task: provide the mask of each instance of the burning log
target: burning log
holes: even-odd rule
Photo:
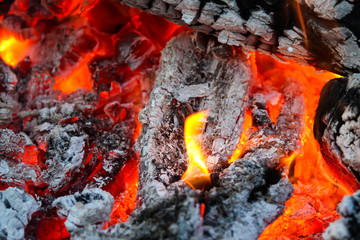
[[[244,49],[255,50],[304,63],[315,64],[320,68],[342,74],[360,72],[360,48],[357,41],[359,36],[359,11],[360,7],[358,2],[341,0],[342,1],[331,0],[327,1],[303,0],[286,1],[282,0],[272,1],[237,1],[233,0],[213,1],[189,0],[119,0],[120,2],[146,11],[150,13],[162,16],[175,23],[189,26],[197,30],[216,36],[220,42],[232,45],[241,45]]]
[[[341,21],[339,28],[349,24],[343,20],[357,12],[350,7],[358,4],[345,2],[321,4],[310,0],[291,3],[283,1],[212,1],[203,1],[196,7],[196,0],[120,1],[101,0],[88,2],[64,0],[22,1],[15,0],[10,6],[0,2],[1,9],[0,54],[4,61],[0,64],[0,190],[13,189],[35,198],[36,205],[26,217],[11,213],[10,219],[23,219],[17,235],[28,239],[101,238],[134,239],[165,238],[192,239],[257,239],[263,229],[285,211],[261,238],[273,237],[318,236],[329,223],[338,217],[333,209],[348,189],[330,181],[318,151],[308,132],[313,119],[314,103],[325,79],[318,79],[313,68],[301,67],[293,63],[281,64],[257,53],[244,53],[233,45],[242,45],[247,50],[258,49],[276,56],[301,57],[309,63],[316,62],[318,66],[346,72],[351,68],[336,59],[338,47],[328,55],[335,62],[324,63],[325,55],[318,49],[334,41],[317,27],[334,28],[334,19]],[[226,44],[221,44],[213,37],[197,32],[193,34],[186,33],[171,42],[163,52],[161,67],[157,72],[161,50],[170,38],[186,28],[173,25],[165,20],[125,6],[119,2],[152,7],[153,13],[166,12],[169,19],[175,13],[174,20],[213,35]],[[142,133],[134,150],[134,144],[140,130],[137,117],[153,89],[156,74],[157,81],[148,104],[140,115]],[[280,18],[286,7],[300,15]],[[348,35],[346,45],[354,48],[353,65],[357,57],[352,38]],[[9,226],[0,221],[3,232],[9,233]],[[134,208],[137,194],[137,207],[127,222],[128,217]],[[334,10],[333,14],[322,14],[325,10]],[[287,231],[283,229],[290,225],[296,226]],[[303,20],[309,24],[308,28],[303,27]],[[294,188],[294,196],[287,202]],[[313,39],[315,33],[322,37]]]
[[[183,34],[171,41],[163,52],[161,65],[153,92],[147,105],[140,115],[142,123],[142,132],[137,143],[140,150],[140,175],[138,195],[139,204],[128,221],[108,231],[99,231],[93,228],[75,237],[84,238],[90,236],[127,239],[161,238],[170,239],[188,239],[192,237],[206,239],[226,239],[234,237],[238,239],[256,239],[267,225],[283,212],[285,202],[292,194],[292,186],[279,168],[280,161],[299,147],[304,115],[304,101],[301,87],[290,78],[285,81],[283,90],[285,98],[284,105],[278,117],[276,128],[265,111],[266,102],[260,93],[251,96],[249,91],[254,81],[253,70],[249,61],[241,52],[220,57],[215,57],[212,47],[230,49],[224,52],[231,53],[236,50],[218,43],[213,38],[202,35]],[[192,184],[192,187],[202,187],[203,191],[190,189],[181,179],[187,167],[187,157],[184,144],[183,126],[186,116],[203,109],[208,109],[207,121],[202,134],[197,139],[203,143],[203,155],[207,157],[205,164],[211,174],[211,184],[207,186]],[[257,130],[248,137],[250,143],[245,147],[241,155],[236,157],[234,162],[229,162],[238,144],[246,110],[253,107],[253,115],[257,120]]]

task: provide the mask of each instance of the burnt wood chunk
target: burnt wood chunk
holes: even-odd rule
[[[326,160],[338,179],[341,179],[350,184],[353,189],[360,189],[360,110],[360,74],[353,74],[346,78],[332,80],[325,85],[322,91],[317,110],[314,125],[314,135],[320,144],[323,155]]]
[[[220,0],[214,1],[190,0],[117,0],[132,7],[141,9],[153,14],[162,16],[175,23],[188,26],[194,29],[216,36],[220,42],[232,45],[241,45],[244,49],[260,51],[305,63],[315,64],[320,68],[343,74],[353,72],[360,72],[360,49],[358,40],[360,35],[360,3],[356,1],[336,0],[304,0],[296,1],[274,0],[243,1],[237,0]]]

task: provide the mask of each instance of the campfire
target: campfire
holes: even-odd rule
[[[359,239],[360,173],[360,137],[359,108],[360,56],[358,19],[359,3],[352,1],[319,0],[259,1],[137,0],[51,1],[13,0],[0,3],[0,239],[146,239]]]

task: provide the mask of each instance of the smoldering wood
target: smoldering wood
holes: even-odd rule
[[[353,74],[346,78],[339,79],[335,79],[327,83],[322,90],[316,114],[314,126],[314,135],[320,144],[323,155],[326,160],[338,179],[341,179],[350,185],[354,189],[359,189],[360,185],[360,163],[359,159],[360,155],[360,111],[359,107],[360,93],[360,74]]]
[[[263,0],[255,1],[222,0],[218,1],[188,0],[117,0],[132,7],[141,9],[150,13],[162,16],[175,23],[188,26],[194,29],[216,36],[220,42],[232,45],[239,45],[248,50],[258,50],[279,57],[294,60],[303,63],[316,64],[317,67],[345,75],[351,72],[360,72],[360,50],[358,39],[360,35],[359,24],[360,3],[356,1],[336,0],[309,0],[291,1],[281,0],[267,1]]]
[[[285,201],[292,195],[292,185],[278,167],[281,159],[299,147],[304,115],[304,100],[302,94],[303,88],[289,78],[284,88],[285,103],[278,118],[276,126],[267,120],[259,122],[259,129],[252,134],[241,158],[230,165],[227,161],[239,140],[242,127],[245,109],[251,108],[264,111],[266,104],[261,96],[250,96],[249,88],[254,78],[250,63],[240,52],[235,56],[230,55],[222,59],[215,57],[209,46],[219,46],[213,38],[203,36],[183,34],[169,42],[168,46],[163,51],[161,64],[156,83],[148,104],[141,113],[142,131],[137,143],[140,153],[140,174],[138,194],[138,205],[126,223],[119,224],[105,231],[90,226],[82,233],[71,237],[84,240],[90,236],[99,239],[256,239],[265,227],[283,213]],[[209,109],[210,113],[202,141],[208,154],[208,166],[212,171],[212,187],[203,191],[194,191],[180,180],[187,167],[187,158],[183,137],[183,124],[187,115],[203,109]],[[200,51],[199,40],[201,46],[207,45],[208,52]],[[202,202],[205,206],[205,212],[202,218],[200,212]],[[228,126],[221,125],[226,121]]]

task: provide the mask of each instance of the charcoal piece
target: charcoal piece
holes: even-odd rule
[[[91,34],[91,27],[85,22],[82,23],[74,21],[65,21],[60,24],[55,25],[47,34],[43,36],[43,39],[35,44],[30,50],[29,56],[33,62],[40,66],[45,70],[49,72],[52,76],[57,77],[64,78],[78,66],[82,60],[94,51],[98,45],[98,40],[95,36]]]
[[[0,182],[9,186],[21,186],[25,187],[26,183],[31,181],[35,182],[39,176],[40,174],[40,170],[39,166],[30,165],[25,163],[18,163],[13,161],[1,160],[0,161],[0,178],[1,178]]]
[[[257,49],[268,54],[274,54],[303,63],[314,64],[318,67],[342,74],[360,72],[360,47],[357,41],[360,35],[359,28],[360,4],[356,1],[338,0],[329,0],[279,1],[241,1],[237,0],[211,1],[189,0],[145,0],[132,1],[126,0],[116,0],[121,3],[144,10],[149,13],[162,16],[175,23],[185,25],[197,30],[216,36],[220,42],[231,45],[241,45],[244,49],[251,50]]]
[[[0,127],[3,128],[7,127],[12,121],[16,116],[19,110],[19,103],[12,97],[8,94],[4,92],[1,92],[0,95]]]
[[[257,126],[264,125],[272,123],[272,122],[267,111],[264,109],[258,109],[256,108],[252,110],[252,117],[254,126]]]
[[[24,239],[24,234],[25,228],[30,220],[33,213],[34,213],[38,210],[40,206],[33,197],[21,189],[11,187],[4,190],[0,192],[0,239]]]
[[[15,90],[18,80],[15,74],[11,71],[10,67],[6,64],[4,62],[1,58],[0,61],[0,90],[1,92],[6,91],[11,91]]]
[[[338,178],[348,183],[355,189],[360,188],[360,163],[359,159],[360,155],[360,110],[359,106],[360,94],[360,74],[354,74],[346,78],[333,80],[327,83],[323,88],[316,113],[314,128],[314,135],[319,142],[325,159],[333,170]]]
[[[322,237],[326,240],[355,240],[360,238],[360,191],[357,191],[352,195],[344,197],[342,201],[338,206],[337,211],[341,216],[341,218],[330,224],[324,233]]]
[[[121,31],[116,35],[116,39],[114,43],[117,53],[117,61],[120,63],[125,63],[129,66],[132,71],[136,69],[145,62],[150,55],[154,54],[156,48],[149,38],[147,38],[136,31],[122,33]]]
[[[52,204],[57,208],[57,212],[60,217],[66,218],[65,225],[68,231],[74,234],[74,232],[78,231],[82,231],[82,227],[91,224],[101,223],[109,219],[112,208],[114,202],[114,198],[111,194],[107,192],[97,188],[91,189],[86,189],[81,193],[76,193],[73,195],[69,195],[57,198]]]

